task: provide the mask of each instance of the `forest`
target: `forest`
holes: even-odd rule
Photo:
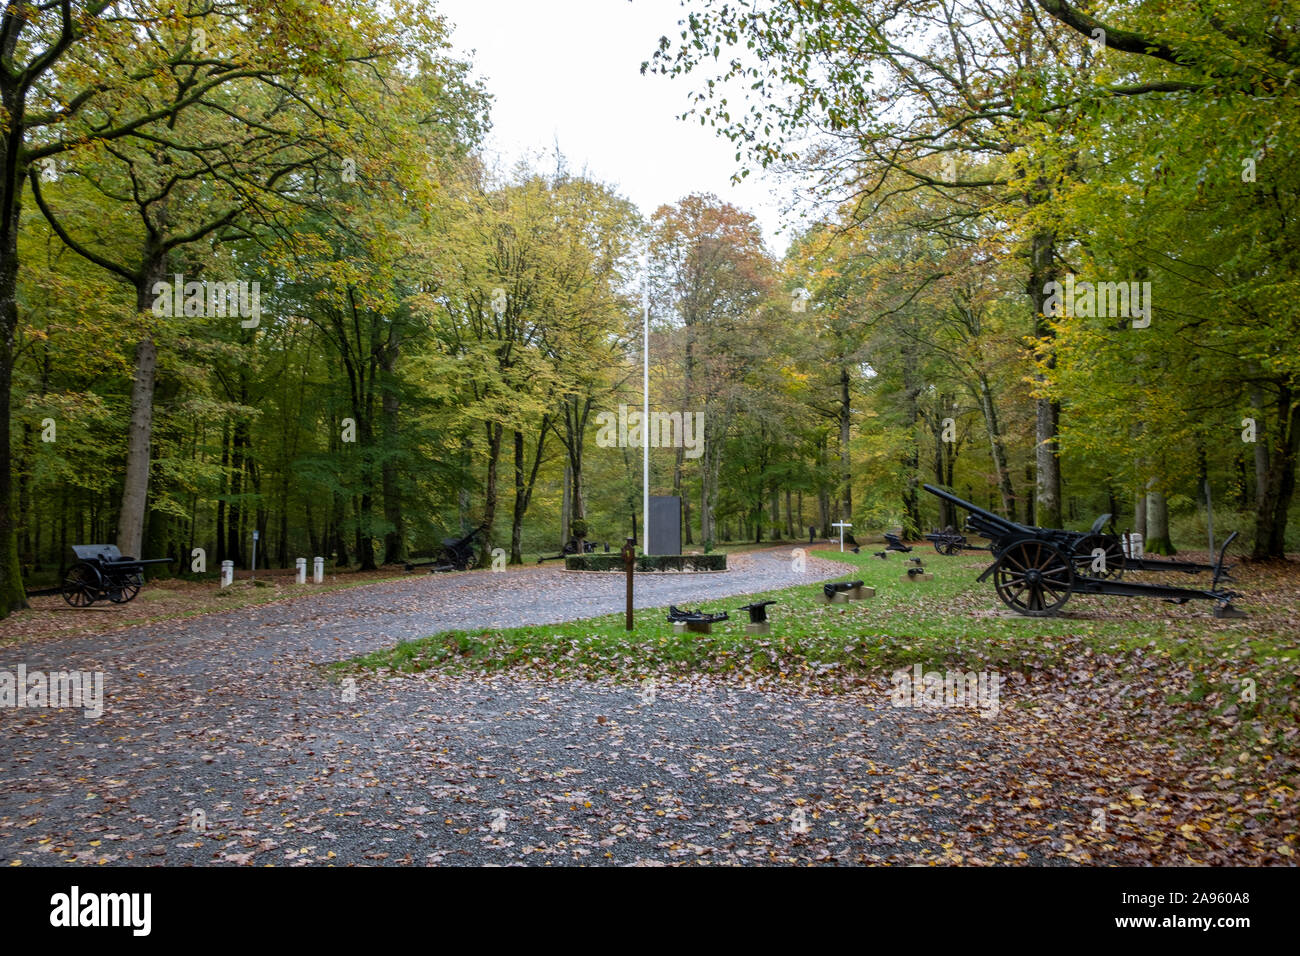
[[[125,555],[175,557],[172,574],[212,575],[223,559],[261,568],[323,554],[333,567],[370,570],[434,552],[442,538],[482,527],[480,562],[502,547],[513,565],[556,551],[571,537],[618,545],[642,523],[640,442],[600,440],[601,417],[640,410],[647,349],[652,408],[672,422],[699,422],[699,444],[651,448],[651,493],[683,497],[683,550],[831,535],[833,521],[915,535],[963,517],[919,490],[927,481],[1022,523],[1083,529],[1104,511],[1158,554],[1205,546],[1207,501],[1250,559],[1276,559],[1299,549],[1294,488],[1300,443],[1300,163],[1300,12],[1292,0],[1204,3],[1043,0],[690,0],[677,35],[645,38],[645,82],[674,82],[692,94],[681,119],[711,126],[736,145],[737,178],[765,170],[813,196],[821,212],[778,256],[754,214],[703,190],[642,209],[560,153],[503,165],[482,148],[491,124],[491,90],[451,48],[452,27],[433,4],[361,0],[143,1],[9,4],[0,27],[0,326],[0,617],[25,606],[25,589],[58,578],[73,543],[114,542]]]

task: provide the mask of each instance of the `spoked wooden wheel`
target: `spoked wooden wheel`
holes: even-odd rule
[[[960,546],[954,542],[946,541],[936,541],[933,546],[938,554],[948,556],[960,555]]]
[[[78,563],[69,570],[64,580],[61,593],[66,602],[73,607],[87,607],[94,603],[99,593],[101,581],[99,573],[88,564]]]
[[[1125,564],[1125,555],[1120,541],[1117,536],[1098,533],[1090,533],[1085,535],[1076,542],[1070,559],[1074,575],[1109,580],[1119,580],[1122,576]],[[1102,551],[1101,555],[1093,554],[1098,548]]]
[[[131,601],[139,592],[144,582],[142,571],[129,571],[121,574],[114,580],[108,590],[108,596],[113,603],[122,604]]]
[[[1043,541],[1028,539],[1012,543],[1003,551],[994,570],[994,580],[997,593],[1004,604],[1013,610],[1029,616],[1049,616],[1056,613],[1067,601],[1074,581],[1074,576],[1069,560],[1053,545]]]

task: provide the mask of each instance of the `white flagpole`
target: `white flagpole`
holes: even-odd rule
[[[650,421],[649,388],[649,270],[650,262],[649,241],[647,238],[643,279],[643,413],[641,434],[643,455],[643,553],[650,554],[649,515],[650,486],[649,432]]]

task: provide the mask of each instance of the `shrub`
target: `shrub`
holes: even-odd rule
[[[727,555],[723,553],[682,555],[638,555],[635,567],[636,571],[725,571],[727,567]],[[585,571],[624,571],[622,556],[617,553],[603,554],[568,555],[565,560],[566,570]]]

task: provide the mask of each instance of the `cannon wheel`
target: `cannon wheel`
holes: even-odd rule
[[[1010,544],[1002,553],[994,570],[994,582],[999,597],[1008,608],[1028,616],[1043,617],[1055,614],[1067,601],[1073,586],[1074,576],[1070,562],[1056,547],[1047,542],[1034,539],[1026,539]]]
[[[957,542],[940,540],[934,542],[934,549],[938,554],[948,556],[955,556],[960,554],[961,550],[960,546]]]
[[[1089,533],[1080,538],[1075,544],[1070,558],[1074,575],[1082,577],[1089,577],[1106,580],[1117,580],[1122,577],[1125,565],[1125,555],[1120,541],[1116,536],[1099,533]],[[1093,551],[1099,548],[1104,551],[1104,570],[1099,572],[1093,570]]]
[[[63,582],[61,593],[66,602],[73,607],[87,607],[94,603],[100,593],[102,582],[99,572],[87,562],[77,562],[67,573]]]
[[[144,583],[142,571],[138,570],[130,570],[117,575],[108,591],[108,597],[113,603],[122,604],[129,602],[138,594]]]
[[[434,564],[429,569],[430,573],[458,571],[467,571],[473,563],[474,551],[470,552],[468,556],[449,546],[444,546]]]

